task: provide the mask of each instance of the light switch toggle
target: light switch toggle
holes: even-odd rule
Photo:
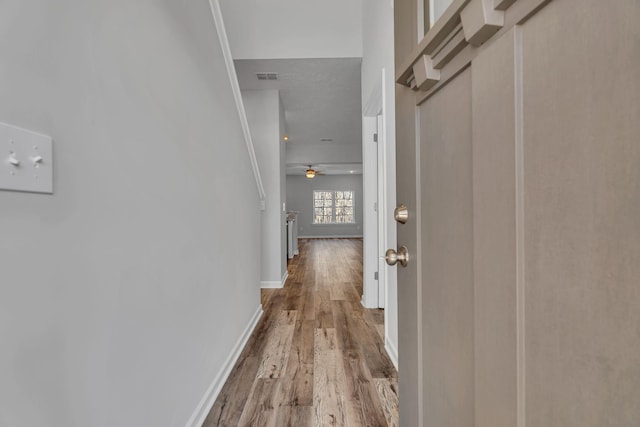
[[[39,155],[37,155],[32,157],[31,158],[32,162],[35,167],[39,167],[42,163],[43,161],[43,157]]]
[[[9,157],[8,162],[12,165],[16,167],[18,167],[20,164],[20,162],[13,153]]]

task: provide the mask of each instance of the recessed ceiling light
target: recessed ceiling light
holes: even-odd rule
[[[289,139],[288,135],[285,134],[283,137],[284,142],[285,141],[288,141]]]

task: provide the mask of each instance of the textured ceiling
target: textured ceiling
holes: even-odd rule
[[[283,104],[289,139],[287,145],[301,149],[308,148],[309,157],[298,161],[310,164],[323,161],[327,175],[336,169],[348,174],[356,168],[349,166],[342,166],[338,164],[352,159],[338,159],[334,162],[326,162],[332,151],[337,153],[344,152],[345,145],[355,148],[360,147],[362,142],[361,77],[361,58],[326,58],[324,59],[286,59],[236,60],[235,64],[241,90],[278,89]],[[278,73],[278,81],[262,81],[257,79],[256,73]],[[325,153],[322,158],[316,157],[318,152]],[[327,138],[333,141],[320,141]]]

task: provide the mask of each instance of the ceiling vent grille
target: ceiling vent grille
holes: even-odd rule
[[[333,142],[333,138],[321,138],[320,141],[323,142]]]
[[[263,81],[274,81],[278,80],[278,74],[276,73],[256,73],[257,79]]]

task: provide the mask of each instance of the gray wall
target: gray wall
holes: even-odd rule
[[[296,176],[288,175],[287,180],[287,205],[289,210],[300,212],[298,219],[298,229],[300,237],[362,236],[362,205],[363,201],[362,194],[362,175],[334,175],[318,176],[312,180],[302,176]],[[326,225],[320,225],[312,224],[312,210],[313,190],[355,190],[355,212],[356,224]]]
[[[259,305],[259,246],[260,227],[257,192],[215,27],[206,0],[184,2],[148,0],[87,2],[79,0],[5,0],[0,12],[0,121],[53,135],[55,155],[55,195],[0,192],[0,414],[1,426],[184,426]],[[225,206],[233,206],[232,218]]]
[[[286,220],[282,205],[285,201],[284,190],[284,156],[285,152],[281,129],[283,125],[281,104],[278,90],[250,90],[241,92],[255,148],[257,159],[263,180],[266,194],[266,206],[262,214],[262,237],[261,282],[263,287],[272,287],[282,283],[282,279],[286,271]]]

